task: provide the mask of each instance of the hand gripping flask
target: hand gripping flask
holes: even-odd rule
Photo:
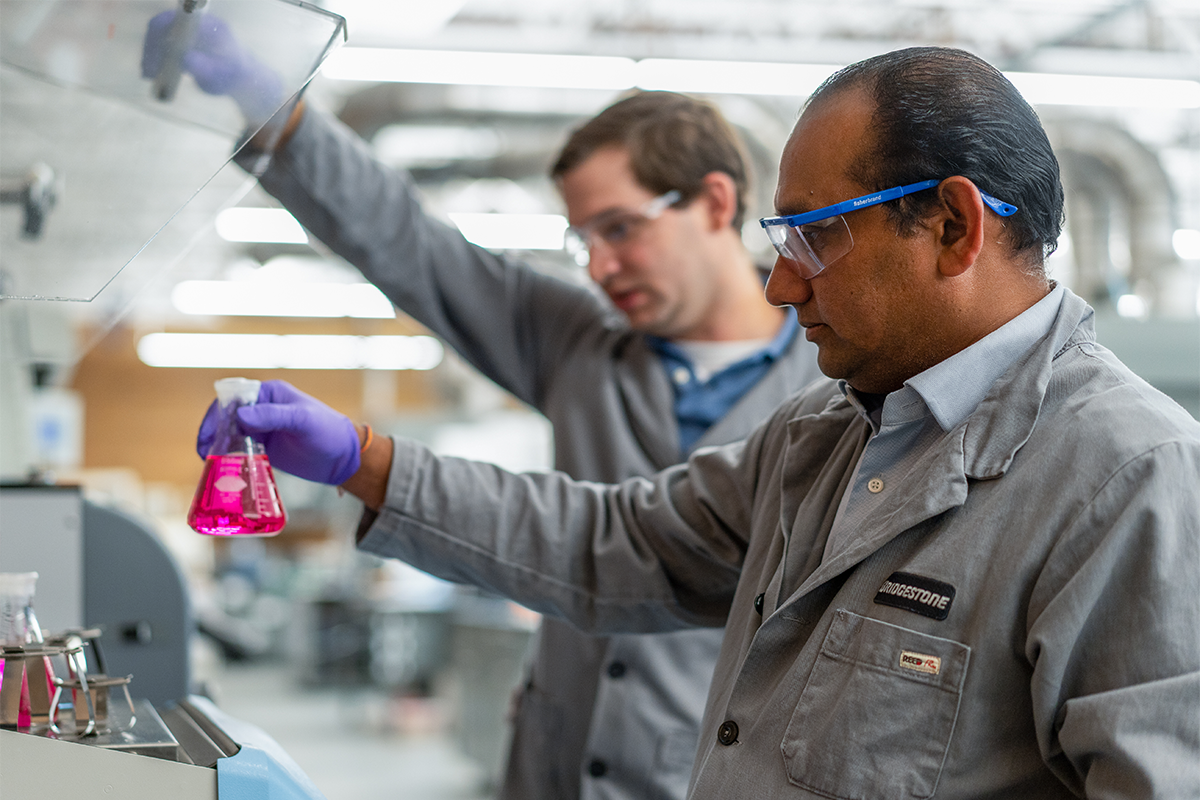
[[[242,429],[236,413],[239,407],[256,404],[260,381],[241,378],[226,378],[215,382],[218,406],[215,438],[205,460],[203,472],[188,515],[188,525],[202,534],[225,536],[230,535],[269,536],[281,531],[286,522],[286,516],[263,444]]]

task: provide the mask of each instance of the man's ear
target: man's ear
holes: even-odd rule
[[[729,227],[737,212],[738,206],[738,194],[736,185],[732,177],[726,173],[714,170],[703,177],[704,191],[703,198],[707,204],[709,223],[712,230],[717,231]]]
[[[948,278],[960,275],[973,266],[981,253],[985,239],[986,212],[979,190],[969,179],[961,176],[953,176],[942,181],[937,188],[942,207],[934,222],[940,245],[939,262],[939,271]]]

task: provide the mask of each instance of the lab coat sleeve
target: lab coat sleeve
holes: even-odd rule
[[[360,530],[359,548],[379,555],[398,558],[444,579],[475,585],[509,598],[540,612],[566,619],[581,629],[599,633],[662,631],[724,624],[746,550],[754,488],[755,455],[761,438],[757,434],[747,442],[699,451],[687,462],[648,478],[635,478],[614,486],[572,480],[563,473],[512,474],[487,464],[435,456],[416,442],[397,440],[385,506],[375,515],[368,513]]]
[[[381,165],[361,138],[330,115],[309,108],[288,144],[274,156],[269,167],[260,177],[260,184],[286,207],[311,234],[358,269],[400,309],[430,329],[477,368],[524,401],[537,405],[543,383],[553,375],[556,361],[569,357],[570,347],[599,327],[596,322],[612,315],[588,287],[556,278],[472,245],[457,230],[425,213],[408,173]]]
[[[1081,509],[1075,524],[1051,554],[1031,596],[1026,656],[1034,667],[1031,682],[1039,746],[1046,762],[1073,791],[1090,798],[1200,798],[1200,594],[1195,591],[1200,564],[1200,498],[1197,492],[1200,456],[1194,443],[1166,443],[1125,463]]]

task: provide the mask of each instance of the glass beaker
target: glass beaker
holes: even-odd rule
[[[38,572],[0,573],[0,646],[13,646],[15,652],[31,642],[40,642],[42,638],[32,608]],[[31,699],[29,681],[30,673],[23,658],[13,658],[5,685],[5,659],[0,655],[0,697],[7,701],[17,689],[16,682],[20,681],[19,696],[16,709],[11,708],[9,702],[5,702],[0,722],[6,726],[14,724],[19,728],[26,729],[31,726]],[[42,679],[46,680],[49,673],[43,672]]]
[[[202,534],[269,536],[281,531],[286,522],[286,515],[264,446],[242,428],[236,413],[239,407],[256,404],[260,381],[241,378],[227,378],[215,382],[218,406],[217,427],[188,516],[188,525]]]

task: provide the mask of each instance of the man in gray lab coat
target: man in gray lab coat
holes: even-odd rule
[[[1044,275],[1043,264],[1060,231],[1063,196],[1055,158],[1035,114],[1001,73],[961,50],[916,47],[870,59],[840,71],[810,99],[784,152],[775,203],[783,217],[763,221],[780,253],[767,290],[773,302],[792,304],[829,377],[791,398],[743,443],[699,450],[683,465],[612,487],[576,482],[561,474],[514,475],[474,462],[436,458],[416,443],[377,437],[362,453],[348,420],[305,395],[242,414],[274,446],[295,445],[317,463],[349,457],[358,463],[344,486],[365,501],[359,546],[459,581],[475,583],[600,632],[727,624],[691,783],[692,798],[1194,798],[1200,796],[1200,498],[1200,424],[1096,343],[1088,304]],[[322,445],[328,428],[342,430],[338,444]],[[306,423],[291,423],[293,405],[305,409]]]
[[[750,177],[741,142],[714,105],[674,93],[646,91],[619,101],[573,132],[552,170],[580,248],[589,254],[588,272],[607,300],[588,287],[554,278],[468,243],[459,233],[424,214],[408,175],[381,166],[361,139],[332,117],[297,106],[260,181],[313,235],[358,268],[402,310],[432,330],[490,379],[544,414],[553,425],[556,467],[580,479],[609,482],[652,473],[680,461],[699,447],[742,439],[789,394],[820,377],[814,347],[799,336],[795,318],[766,302],[761,275],[741,241]],[[714,628],[646,635],[591,636],[558,619],[546,619],[518,700],[502,797],[582,799],[683,798],[697,744],[698,728],[722,633]],[[265,86],[254,60],[230,58],[231,36],[210,14],[194,45],[213,57],[184,60],[203,89],[238,96],[240,85]],[[170,11],[151,24],[143,70],[152,75],[156,63],[156,29],[165,30]],[[239,153],[239,163],[258,172],[259,156],[252,146]]]

